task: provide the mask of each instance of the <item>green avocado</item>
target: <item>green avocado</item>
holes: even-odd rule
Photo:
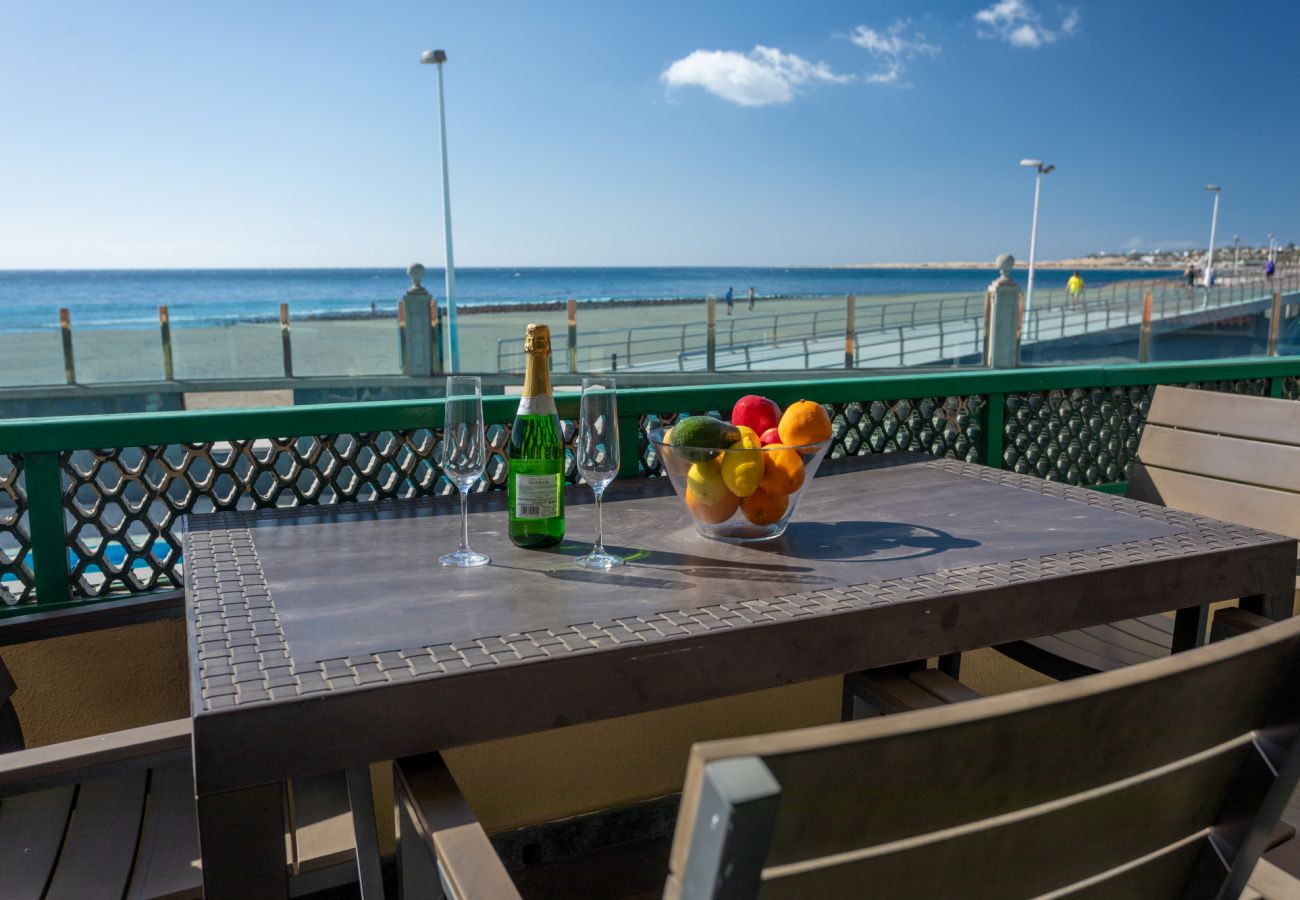
[[[680,421],[672,427],[669,443],[675,450],[680,449],[680,455],[693,463],[714,459],[721,450],[725,450],[741,438],[739,429],[726,422],[710,416],[691,416]]]

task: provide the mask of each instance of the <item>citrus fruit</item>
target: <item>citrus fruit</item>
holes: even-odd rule
[[[778,428],[782,443],[789,446],[801,446],[829,440],[832,435],[831,420],[825,409],[820,404],[806,400],[799,400],[789,406],[781,418]]]
[[[697,520],[705,524],[718,524],[726,521],[735,513],[741,501],[738,497],[728,491],[724,493],[724,497],[720,502],[711,505],[703,503],[688,489],[685,495],[686,506]]]
[[[706,506],[713,506],[723,502],[730,492],[723,481],[719,465],[713,461],[703,461],[693,463],[687,473],[687,483],[686,492],[688,497],[692,495],[697,501]]]
[[[751,429],[742,428],[742,433],[747,432],[741,439],[730,446],[722,455],[719,461],[722,480],[729,491],[739,497],[746,497],[757,490],[765,472],[765,464],[758,440]]]
[[[743,513],[750,522],[756,525],[770,525],[778,522],[785,513],[789,502],[787,496],[779,494],[770,494],[761,488],[750,495],[740,500],[740,506]]]
[[[762,454],[764,461],[764,472],[759,485],[760,489],[767,494],[784,496],[798,491],[804,482],[805,472],[802,459],[797,450],[778,444],[764,448]]]

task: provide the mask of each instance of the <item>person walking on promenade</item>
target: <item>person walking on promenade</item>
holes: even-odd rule
[[[1195,286],[1197,272],[1194,264],[1189,263],[1183,273],[1188,291],[1190,294]]]
[[[751,286],[748,290],[748,308],[751,312],[755,307],[755,289]]]
[[[1271,258],[1267,260],[1265,267],[1265,275],[1267,280],[1271,281],[1275,272],[1275,261]]]
[[[725,298],[727,315],[731,315],[733,310],[734,300],[733,288],[729,286],[726,293]]]
[[[1074,271],[1067,283],[1067,287],[1070,301],[1072,305],[1077,303],[1083,298],[1084,282],[1078,271]]]

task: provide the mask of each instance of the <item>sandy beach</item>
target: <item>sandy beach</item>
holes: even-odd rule
[[[294,376],[400,374],[399,335],[396,317],[304,320],[291,322],[291,350]],[[281,334],[278,323],[240,323],[230,325],[172,329],[174,375],[177,379],[260,378],[284,376]],[[629,328],[635,345],[645,346],[647,335],[662,334],[664,347],[679,340],[681,324],[703,329],[706,319],[706,302],[582,304],[578,308],[579,346],[598,343],[602,348],[584,354],[583,365],[597,353],[604,361],[612,345],[625,342]],[[164,376],[161,338],[158,329],[74,329],[73,340],[78,384],[161,380]],[[563,304],[544,310],[475,311],[458,315],[462,369],[471,372],[497,372],[499,340],[508,352],[519,350],[526,325],[537,321],[551,327],[556,356],[561,357],[567,342],[567,317]],[[64,383],[61,337],[55,332],[0,334],[0,387]],[[747,298],[739,297],[729,318],[722,300],[716,306],[719,336],[733,327],[739,331],[770,328],[776,315],[822,312],[828,322],[844,322],[845,299],[836,298],[759,299],[753,312],[747,309]],[[860,323],[882,304],[917,303],[941,297],[964,296],[947,293],[861,296],[856,303]]]

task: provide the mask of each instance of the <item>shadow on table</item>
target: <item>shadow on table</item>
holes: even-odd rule
[[[945,531],[927,526],[907,523],[872,521],[847,521],[832,524],[815,522],[792,523],[780,540],[755,545],[756,549],[803,559],[823,560],[888,561],[920,558],[981,546],[979,541],[957,537]]]

